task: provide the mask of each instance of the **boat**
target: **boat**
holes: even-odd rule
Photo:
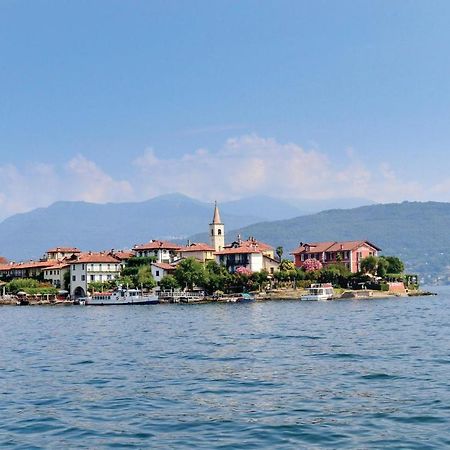
[[[331,300],[334,296],[334,291],[331,283],[324,284],[312,284],[307,293],[303,295],[299,298],[303,301],[316,301]]]
[[[144,295],[141,291],[134,289],[122,288],[120,285],[117,289],[111,292],[96,293],[89,297],[85,297],[77,299],[78,304],[83,305],[101,306],[112,305],[142,305],[159,304],[159,297],[153,294],[149,295]]]
[[[242,293],[237,297],[236,302],[243,303],[251,302],[255,301],[255,297],[251,294],[247,293]]]

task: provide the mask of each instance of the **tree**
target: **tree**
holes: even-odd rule
[[[361,260],[360,267],[362,273],[375,275],[377,271],[378,263],[378,258],[374,256],[369,256]]]
[[[34,289],[39,287],[39,283],[37,280],[28,278],[23,278],[25,279],[14,279],[8,283],[7,282],[6,289],[7,291],[11,293],[16,294],[21,291],[25,291],[26,292],[30,289]]]
[[[267,285],[268,281],[268,278],[269,274],[267,270],[263,269],[262,271],[256,272],[252,274],[252,279],[256,284],[258,288],[258,290],[261,290],[263,286]]]
[[[293,261],[285,259],[283,259],[280,264],[279,269],[281,271],[287,271],[294,270],[295,268]]]
[[[65,272],[63,278],[63,284],[62,289],[67,290],[69,290],[70,284],[70,272],[69,270]]]
[[[380,277],[384,278],[386,275],[388,271],[389,266],[389,262],[384,258],[379,257],[377,261],[377,275]]]
[[[176,278],[172,275],[169,274],[164,276],[161,280],[159,285],[162,290],[168,290],[177,289],[179,288],[179,284]]]
[[[392,274],[400,274],[404,272],[405,266],[404,268],[404,264],[398,257],[392,256],[383,256],[379,258],[388,261],[387,273]]]
[[[308,259],[305,261],[304,262],[302,267],[303,267],[306,272],[310,272],[315,271],[322,269],[322,264],[319,260],[312,258],[313,259]]]
[[[198,261],[194,258],[190,257],[180,262],[177,267],[175,271],[175,277],[180,285],[188,289],[192,290],[196,286],[203,287],[206,283],[206,272],[204,266]]]
[[[278,246],[276,249],[276,253],[280,261],[281,261],[282,256],[284,252],[284,250],[282,246]]]
[[[137,279],[137,287],[140,287],[148,289],[153,289],[156,285],[156,283],[152,275],[151,270],[149,266],[142,266],[138,268]]]

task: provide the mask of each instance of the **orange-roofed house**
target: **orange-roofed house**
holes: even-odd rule
[[[238,267],[243,267],[253,272],[258,272],[264,269],[273,274],[279,268],[279,262],[273,258],[274,252],[272,247],[267,244],[260,242],[253,238],[244,241],[239,238],[236,241],[228,245],[222,250],[215,253],[217,263],[225,266],[230,273],[234,273]]]
[[[174,260],[181,246],[177,244],[166,241],[158,240],[152,240],[145,244],[135,245],[132,250],[137,257],[155,257],[157,262],[161,262],[170,263]]]
[[[122,269],[122,261],[110,253],[99,252],[101,253],[87,252],[89,253],[81,253],[76,260],[70,261],[70,293],[73,298],[83,297],[87,295],[89,283],[96,282],[104,282],[111,281],[119,277]]]
[[[169,274],[173,274],[176,269],[176,266],[166,263],[152,263],[151,266],[151,272],[153,277],[159,286],[159,283],[162,279],[165,276]]]
[[[0,277],[4,279],[17,278],[35,278],[39,277],[46,268],[55,265],[56,261],[28,261],[26,262],[12,263],[0,265]]]
[[[315,259],[321,262],[325,266],[338,263],[343,264],[353,273],[360,271],[360,266],[361,260],[369,256],[377,256],[381,249],[369,241],[359,240],[361,241],[345,241],[339,242],[335,241],[325,242],[305,243],[301,242],[298,248],[291,253],[295,257],[295,266],[301,268],[306,260],[311,259]]]
[[[215,254],[214,256],[215,248],[209,244],[203,243],[188,243],[188,245],[179,249],[179,254],[181,259],[192,257],[201,262],[204,263],[208,261],[215,260]]]

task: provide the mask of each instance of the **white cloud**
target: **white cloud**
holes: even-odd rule
[[[30,164],[19,168],[13,165],[0,166],[0,220],[12,214],[48,205],[57,200],[80,200],[95,202],[139,201],[156,195],[173,192],[179,192],[204,200],[228,200],[258,194],[268,194],[276,197],[322,199],[344,197],[361,197],[381,202],[409,200],[448,199],[450,192],[450,180],[444,180],[434,186],[425,186],[413,180],[404,179],[386,163],[381,162],[376,165],[369,165],[360,159],[355,149],[346,149],[339,163],[332,162],[325,152],[314,149],[305,149],[294,143],[281,143],[274,139],[251,134],[228,139],[221,148],[215,151],[202,148],[185,154],[178,158],[160,158],[152,148],[145,149],[144,153],[129,164],[133,167],[133,176],[129,179],[116,179],[83,155],[77,155],[61,167],[42,163]]]

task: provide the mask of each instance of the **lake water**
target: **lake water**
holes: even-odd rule
[[[0,336],[2,343],[0,371],[0,448],[40,448],[242,448],[441,448],[450,446],[450,291],[443,290],[437,297],[361,301],[311,302],[277,301],[249,304],[125,306],[116,307],[0,307]]]

